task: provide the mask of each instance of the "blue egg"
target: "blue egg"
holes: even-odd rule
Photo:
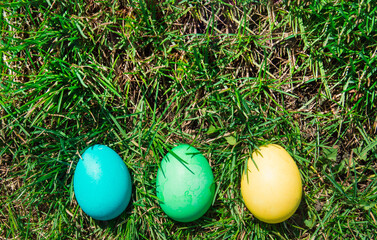
[[[120,215],[126,208],[129,203],[131,196],[132,188],[130,175],[127,167],[119,155],[115,151],[108,147],[103,145],[95,145],[88,148],[83,154],[76,167],[74,175],[74,191],[77,202],[85,213],[95,219],[100,220],[110,220]]]

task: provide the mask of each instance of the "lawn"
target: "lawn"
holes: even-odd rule
[[[20,0],[0,0],[0,72],[0,239],[377,239],[377,105],[377,4],[371,0],[334,1],[328,0],[299,1],[235,0],[101,0],[68,0],[64,1]],[[254,150],[266,143],[280,144],[291,154],[299,169],[303,183],[303,197],[297,212],[284,223],[269,224],[259,221],[247,210],[240,192],[241,175],[245,168],[245,162]],[[199,220],[189,223],[179,223],[169,218],[159,206],[155,190],[157,169],[161,160],[170,149],[181,143],[190,144],[202,152],[213,170],[216,186],[215,199],[208,212]],[[131,173],[133,189],[130,205],[122,215],[112,221],[96,221],[85,214],[74,199],[73,176],[76,165],[84,149],[98,143],[111,147],[121,156]]]

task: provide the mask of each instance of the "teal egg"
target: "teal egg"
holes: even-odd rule
[[[162,160],[157,173],[156,186],[156,192],[161,208],[168,216],[177,221],[184,222],[190,222],[198,219],[204,215],[210,207],[214,198],[215,188],[213,173],[206,158],[195,148],[186,144],[182,144],[172,149]]]
[[[74,191],[77,202],[85,213],[95,219],[100,220],[110,220],[120,215],[126,208],[130,201],[132,188],[131,178],[127,167],[119,155],[115,151],[108,147],[103,145],[95,145],[88,148],[83,154],[76,167],[74,174]]]

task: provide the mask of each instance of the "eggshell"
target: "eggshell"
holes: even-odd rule
[[[299,171],[293,159],[285,149],[278,145],[272,144],[261,147],[257,150],[252,153],[253,162],[250,158],[247,164],[247,172],[242,174],[241,185],[241,193],[247,207],[254,216],[260,220],[269,223],[277,223],[282,222],[292,216],[297,209],[300,203],[302,195],[302,184]]]
[[[82,159],[80,159],[75,170],[74,177],[74,189],[76,200],[84,212],[93,218],[99,220],[110,220],[120,215],[126,208],[129,203],[131,196],[132,188],[130,175],[127,167],[119,155],[115,151],[108,147],[103,145],[95,145],[88,148],[82,155]]]
[[[212,171],[207,160],[198,150],[191,146],[185,144],[173,148],[163,159],[158,170],[156,182],[156,188],[157,196],[160,201],[160,205],[162,209],[168,216],[177,221],[184,222],[191,222],[203,216],[211,206],[214,196],[215,188],[214,179]]]

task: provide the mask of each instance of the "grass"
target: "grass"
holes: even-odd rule
[[[62,3],[51,1],[24,1],[13,0],[1,2],[0,26],[1,30],[0,131],[0,239],[271,239],[376,239],[377,198],[376,161],[377,155],[376,68],[377,36],[376,27],[377,7],[372,0],[336,1],[217,1],[213,0],[161,1],[146,0],[124,1],[69,0]],[[304,185],[304,196],[298,211],[284,223],[272,225],[258,221],[246,209],[240,194],[240,178],[247,158],[256,147],[269,142],[277,143],[287,148],[298,164]],[[217,188],[214,204],[200,220],[190,223],[176,223],[163,213],[155,197],[155,180],[159,162],[168,151],[178,143],[188,143],[199,149],[209,161],[214,173]],[[108,222],[95,221],[82,212],[74,197],[72,184],[74,170],[82,150],[95,143],[106,144],[118,152],[130,169],[134,188],[130,205],[120,217]]]

